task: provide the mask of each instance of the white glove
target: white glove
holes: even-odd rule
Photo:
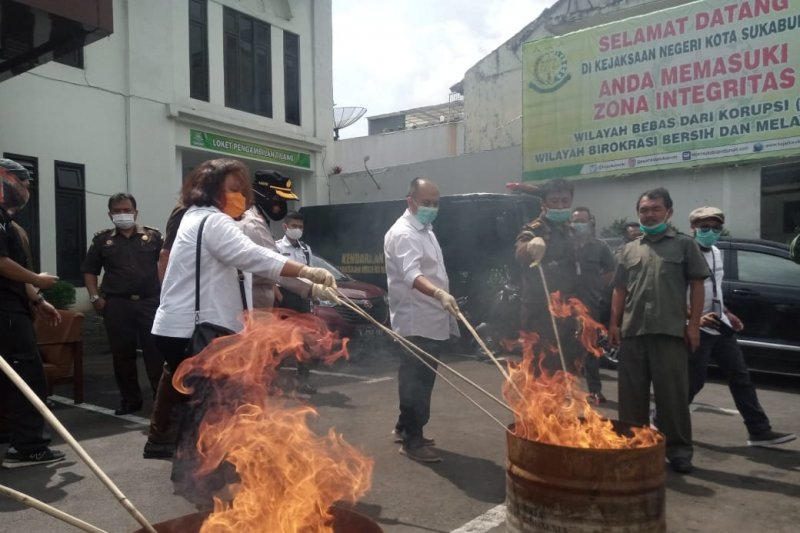
[[[336,288],[336,284],[334,276],[326,269],[306,266],[303,266],[298,273],[298,277],[301,277],[322,285],[328,287]]]
[[[536,237],[529,241],[526,246],[526,250],[531,259],[531,266],[535,266],[539,264],[544,256],[546,249],[546,244],[544,240],[540,237]]]
[[[311,288],[311,296],[313,299],[326,301],[333,302],[338,305],[342,303],[335,288],[326,287],[320,284],[314,283]]]
[[[452,295],[440,288],[437,288],[433,295],[435,298],[439,300],[445,310],[457,317],[459,312],[459,308],[455,299]]]

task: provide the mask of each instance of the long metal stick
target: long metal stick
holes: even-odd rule
[[[106,531],[96,527],[74,516],[64,512],[41,501],[28,495],[5,486],[0,485],[0,493],[8,497],[45,513],[55,518],[71,525],[83,531],[90,533],[109,533]]]
[[[466,318],[460,310],[457,315],[479,345],[490,359],[491,359],[505,379],[513,388],[518,395],[520,399],[524,399],[524,396],[513,381],[505,368],[481,338],[475,329]]]
[[[370,315],[364,311],[343,294],[339,293],[341,303],[369,321],[397,341],[408,351],[425,365],[449,384],[458,392],[506,430],[508,430],[507,425],[498,419],[463,391],[422,357],[423,355],[431,360],[435,361],[442,366],[505,408],[515,414],[517,413],[508,405],[481,387],[476,383],[460,373],[448,365],[440,361],[414,344],[379,322]]]
[[[566,365],[556,321],[552,308],[551,297],[544,271],[540,264],[538,262],[536,265],[539,271],[543,286],[547,299],[547,306],[551,321],[557,345],[559,355],[563,371],[568,374]]]
[[[436,361],[438,364],[466,382],[509,411],[514,412],[513,409],[504,402],[473,381],[450,366],[434,357],[392,330],[388,328],[376,320],[348,298],[340,293],[339,296],[341,301],[349,308],[377,326],[390,336],[404,345],[408,345],[413,349],[430,360]]]
[[[45,419],[73,449],[92,471],[109,490],[121,504],[134,518],[140,524],[150,533],[158,533],[147,520],[134,506],[114,483],[91,458],[83,448],[44,404],[30,387],[6,361],[3,357],[0,357],[0,368],[21,391],[30,402],[42,415]]]

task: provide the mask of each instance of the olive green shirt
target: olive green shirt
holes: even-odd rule
[[[686,296],[689,280],[704,279],[710,275],[706,262],[697,244],[691,237],[676,232],[670,227],[664,233],[654,238],[646,235],[625,245],[621,254],[615,277],[615,286],[626,290],[621,331],[622,337],[633,337],[642,335],[659,334],[683,337],[687,317]]]

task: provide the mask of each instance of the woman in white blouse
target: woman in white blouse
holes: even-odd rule
[[[243,308],[237,270],[254,273],[277,281],[280,276],[305,278],[322,287],[335,288],[334,278],[327,270],[305,266],[268,249],[257,245],[244,234],[235,222],[254,201],[248,169],[241,162],[231,159],[217,159],[204,162],[192,171],[186,180],[182,190],[182,203],[189,207],[183,217],[170,253],[169,260],[162,286],[160,303],[152,330],[157,346],[173,371],[184,358],[184,352],[195,326],[194,306],[195,299],[196,243],[200,222],[207,217],[201,240],[200,273],[200,322],[210,322],[238,332],[243,326],[241,319]]]

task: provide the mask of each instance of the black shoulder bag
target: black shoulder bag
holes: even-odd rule
[[[191,357],[202,351],[216,338],[235,334],[236,332],[225,327],[215,324],[207,322],[200,322],[200,278],[201,244],[203,229],[205,223],[209,215],[206,215],[201,222],[198,231],[196,249],[195,304],[195,326],[191,337],[190,338],[184,354],[186,358]],[[243,309],[247,311],[247,306],[244,285],[244,276],[242,272],[237,269],[238,278]]]

